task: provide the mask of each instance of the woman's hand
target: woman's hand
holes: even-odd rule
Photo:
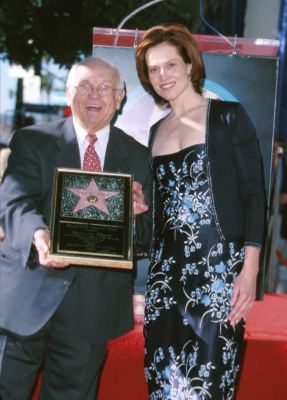
[[[234,284],[233,294],[231,300],[231,311],[229,315],[228,314],[228,319],[232,325],[236,324],[243,318],[245,319],[247,315],[251,309],[254,303],[256,296],[256,287],[257,277],[259,266],[259,261],[260,249],[256,247],[252,246],[246,246],[245,251],[245,257],[243,266],[242,270]]]
[[[133,183],[133,207],[134,215],[137,215],[147,211],[148,210],[148,206],[145,204],[144,195],[142,190],[142,186],[139,182],[135,181]]]

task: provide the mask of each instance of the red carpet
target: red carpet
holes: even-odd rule
[[[265,295],[263,302],[257,302],[248,317],[245,339],[245,350],[243,366],[237,400],[287,400],[287,295],[277,295]],[[147,400],[147,394],[143,372],[143,346],[142,327],[138,324],[133,331],[111,342],[108,351],[108,355],[101,378],[98,400]],[[32,400],[38,400],[37,389]]]

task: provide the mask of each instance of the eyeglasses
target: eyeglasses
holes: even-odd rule
[[[113,91],[116,91],[120,89],[116,89],[109,85],[104,83],[99,85],[95,86],[88,82],[82,82],[77,86],[73,86],[77,91],[80,95],[84,95],[87,96],[96,91],[99,96],[103,97],[107,97],[111,95]]]

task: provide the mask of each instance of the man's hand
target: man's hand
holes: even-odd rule
[[[134,215],[137,215],[147,211],[148,210],[148,206],[145,204],[144,195],[142,189],[142,185],[138,182],[134,181],[133,184],[133,205]]]
[[[62,261],[55,261],[50,259],[48,255],[49,243],[49,233],[47,230],[43,229],[38,229],[34,234],[33,241],[36,248],[38,252],[39,259],[39,263],[44,266],[46,267],[59,268],[63,268],[69,265],[69,264]]]

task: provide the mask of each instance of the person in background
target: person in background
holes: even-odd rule
[[[153,27],[146,31],[136,51],[136,65],[139,78],[144,87],[154,98],[159,105],[170,107],[170,113],[151,128],[149,144],[152,161],[154,190],[153,199],[153,244],[145,299],[145,372],[150,399],[195,399],[234,400],[242,353],[245,319],[255,300],[260,251],[264,235],[265,199],[261,160],[255,129],[241,104],[207,99],[202,96],[201,84],[204,77],[204,67],[197,43],[188,29],[180,24],[166,24]]]
[[[1,142],[0,145],[0,183],[1,181],[7,166],[8,159],[10,154],[10,150],[8,145],[4,143]],[[0,244],[4,239],[4,233],[2,228],[0,224]]]
[[[8,145],[4,143],[0,143],[0,183],[2,180],[2,178],[6,169],[8,161],[9,156],[10,154],[10,150]]]
[[[287,240],[287,167],[285,163],[283,164],[285,172],[282,187],[282,191],[280,197],[280,202],[282,210],[281,209],[282,216],[281,233],[281,237]]]
[[[276,186],[276,179],[279,179],[278,195],[279,197],[279,215],[280,219],[279,236],[276,253],[279,263],[287,267],[287,175],[286,152],[286,145],[285,141],[281,138],[277,138],[274,142],[273,153],[274,154],[273,167],[275,175],[273,185]],[[272,201],[278,201],[278,197],[273,194]],[[275,219],[274,224],[278,223]],[[281,167],[281,170],[278,168]],[[275,191],[275,188],[272,190]]]
[[[286,153],[286,143],[282,140],[280,140],[282,151],[282,180],[280,197],[279,201],[280,201],[281,208],[280,212],[282,217],[281,222],[281,227],[280,231],[281,237],[282,238],[286,241],[287,241],[287,174]],[[287,256],[287,252],[285,252],[286,257]]]
[[[48,257],[49,227],[54,168],[61,167],[128,173],[133,173],[135,178],[133,191],[137,230],[137,248],[149,246],[149,222],[142,187],[148,192],[150,176],[147,149],[122,131],[110,124],[125,95],[124,84],[117,69],[100,59],[89,58],[72,67],[69,73],[66,86],[67,98],[72,110],[72,116],[55,122],[30,126],[15,132],[10,144],[11,153],[1,186],[1,223],[6,237],[0,247],[0,400],[29,400],[39,369],[43,365],[43,379],[40,400],[95,400],[98,380],[105,355],[107,341],[133,328],[132,287],[132,271],[70,265],[62,261],[53,261]]]

